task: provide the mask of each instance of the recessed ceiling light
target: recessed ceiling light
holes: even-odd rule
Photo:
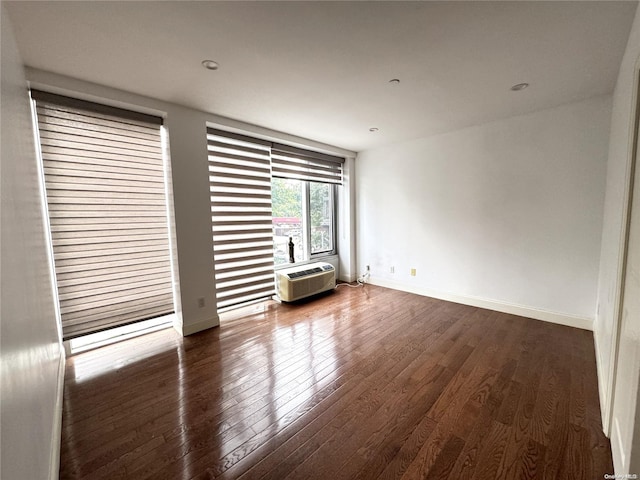
[[[513,85],[510,89],[513,91],[520,91],[525,89],[530,85],[527,83],[518,83],[520,84]]]
[[[203,67],[209,70],[216,70],[219,68],[219,64],[216,62],[212,60],[203,60],[201,63]]]
[[[400,80],[396,78],[394,79],[389,80],[389,83],[393,85],[398,85],[400,82]]]
[[[373,132],[377,132],[379,129],[376,127],[372,127],[368,129],[370,130],[368,131]]]

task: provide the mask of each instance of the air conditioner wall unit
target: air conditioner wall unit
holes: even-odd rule
[[[276,285],[278,297],[283,301],[290,302],[333,289],[336,285],[336,279],[335,268],[331,264],[323,262],[308,264],[281,269],[276,272]]]

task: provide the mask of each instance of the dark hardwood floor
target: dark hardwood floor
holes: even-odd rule
[[[199,479],[390,479],[600,479],[613,472],[609,442],[602,434],[592,333],[571,328],[367,285],[364,289],[342,287],[328,295],[296,306],[267,303],[224,321],[220,327],[182,339],[172,328],[68,358],[66,369],[60,478]]]

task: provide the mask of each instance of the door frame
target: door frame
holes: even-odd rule
[[[606,387],[608,391],[605,397],[606,404],[601,406],[604,432],[609,438],[613,440],[613,415],[615,400],[615,394],[617,379],[624,297],[629,248],[629,241],[635,185],[635,175],[638,161],[640,134],[640,55],[636,60],[633,72],[633,90],[631,120],[631,129],[629,133],[629,139],[623,208],[623,221],[621,226],[615,296],[613,317],[614,323],[612,331],[610,361],[609,366],[609,377]]]

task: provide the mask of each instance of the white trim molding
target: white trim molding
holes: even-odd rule
[[[452,302],[496,311],[529,318],[586,330],[593,331],[593,318],[583,317],[525,306],[478,297],[461,295],[429,289],[424,287],[411,285],[379,279],[372,278],[369,283],[379,286],[408,292]]]
[[[218,327],[220,324],[219,316],[216,315],[216,317],[192,323],[187,324],[183,324],[176,322],[174,323],[174,327],[180,334],[184,336],[188,336],[213,327]]]
[[[59,362],[55,402],[53,416],[53,422],[51,446],[50,471],[49,479],[53,480],[58,480],[59,476],[62,427],[63,400],[65,371],[66,361],[65,350],[61,344],[60,351]]]
[[[610,398],[607,394],[607,386],[604,379],[607,378],[604,374],[603,370],[604,366],[601,356],[603,351],[599,347],[598,332],[596,328],[594,328],[594,344],[596,363],[596,369],[598,385],[598,390],[600,406],[601,420],[604,434],[609,438],[610,438],[611,433],[609,429],[609,418],[608,413],[610,410],[609,402]]]

